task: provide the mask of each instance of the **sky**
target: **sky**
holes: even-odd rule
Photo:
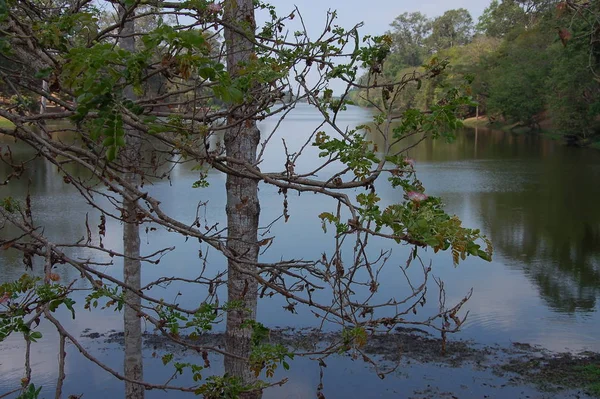
[[[325,20],[326,11],[329,9],[338,11],[338,25],[348,28],[360,22],[364,22],[363,33],[373,35],[382,34],[389,29],[389,25],[395,17],[405,12],[412,12],[419,11],[429,17],[436,17],[451,9],[464,8],[470,12],[475,22],[489,4],[491,0],[419,0],[415,1],[401,0],[270,0],[266,2],[275,6],[279,15],[284,15],[289,11],[293,10],[294,5],[298,6],[306,23],[308,30],[316,33]]]
[[[326,14],[328,10],[337,10],[338,16],[336,24],[347,29],[352,27],[363,21],[364,25],[359,31],[361,35],[380,35],[389,30],[391,22],[401,13],[419,11],[430,18],[436,17],[451,9],[464,8],[468,10],[475,24],[485,8],[490,4],[491,0],[362,0],[264,0],[268,3],[276,7],[277,15],[282,16],[289,14],[297,6],[301,13],[309,34],[312,39],[321,34],[326,20]],[[339,81],[333,80],[328,87],[334,90],[335,95],[341,94],[345,89],[345,84]],[[291,32],[300,29],[299,17],[293,20],[286,23],[286,27]],[[257,22],[259,27],[267,19],[266,14],[257,13]],[[308,77],[309,84],[311,84],[315,74],[311,72]]]

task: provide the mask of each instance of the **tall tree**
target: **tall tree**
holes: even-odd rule
[[[139,294],[141,290],[141,269],[140,234],[138,220],[137,201],[134,193],[127,193],[123,198],[123,211],[124,215],[123,232],[123,283],[131,288],[124,292],[125,309],[123,314],[124,320],[124,374],[127,379],[125,383],[125,397],[133,399],[143,399],[145,395],[145,387],[134,381],[143,381],[142,331],[141,320],[141,298]],[[124,139],[128,145],[121,153],[122,162],[125,169],[124,179],[127,184],[138,190],[140,184],[141,154],[141,139],[134,128],[129,127],[125,129]],[[133,55],[136,51],[135,9],[128,8],[124,3],[118,5],[118,21],[122,21],[122,28],[119,33],[119,46]],[[132,86],[128,84],[123,91],[123,98],[127,101],[136,102],[137,98]]]
[[[431,25],[431,34],[428,38],[428,44],[434,51],[438,51],[456,46],[460,46],[469,43],[473,35],[473,21],[469,12],[463,8],[446,11],[442,16],[434,19]]]
[[[518,26],[522,26],[526,20],[526,16],[525,12],[515,1],[493,0],[480,17],[476,28],[477,32],[492,37],[500,38],[504,36],[513,29]]]
[[[490,64],[490,73],[488,107],[490,112],[503,117],[509,122],[519,122],[528,126],[538,127],[539,117],[545,106],[544,93],[545,87],[544,82],[553,63],[546,50],[549,44],[549,32],[538,27],[519,36],[515,40],[505,42],[494,57],[493,66]]]
[[[410,13],[404,13],[395,18],[391,25],[392,29],[390,33],[393,40],[392,52],[391,56],[403,66],[416,67],[422,65],[428,53],[425,42],[431,31],[431,21],[423,14],[419,12],[414,12]]]
[[[507,33],[516,28],[526,29],[531,28],[543,17],[552,11],[553,6],[557,5],[557,0],[493,0],[480,17],[476,29],[480,33],[493,37],[504,37]]]
[[[574,137],[580,137],[584,143],[589,143],[591,137],[598,132],[599,126],[597,119],[600,114],[600,78],[598,72],[600,65],[600,45],[598,28],[600,24],[600,7],[596,3],[583,6],[574,2],[562,2],[557,5],[558,41],[549,46],[548,53],[553,61],[546,84],[546,101],[554,125],[564,133]]]
[[[595,80],[600,82],[600,6],[599,2],[581,2],[569,0],[559,2],[556,6],[560,23],[559,32],[559,36],[562,43],[566,46],[571,39],[580,46],[586,46],[589,55],[588,68],[591,70]]]
[[[258,289],[258,281],[249,273],[256,273],[259,249],[258,235],[260,207],[258,197],[258,180],[241,175],[230,173],[227,177],[227,249],[242,259],[228,258],[228,302],[242,301],[242,306],[227,312],[226,344],[227,352],[232,355],[225,358],[225,371],[231,375],[240,376],[244,384],[252,384],[257,378],[247,362],[251,352],[252,325],[243,322],[256,320]],[[254,50],[255,22],[253,0],[227,0],[225,4],[224,22],[231,26],[225,27],[225,41],[227,57],[227,70],[233,79],[240,77],[240,71],[255,55]],[[258,109],[256,104],[248,103],[228,114],[228,123],[231,127],[225,133],[225,149],[227,156],[238,161],[228,166],[234,171],[248,172],[246,165],[255,165],[260,136],[254,117]],[[246,392],[243,397],[258,397],[260,392]],[[250,90],[260,90],[259,84],[251,82]]]

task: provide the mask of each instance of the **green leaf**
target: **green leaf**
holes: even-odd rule
[[[29,339],[33,342],[37,342],[37,340],[41,339],[43,334],[38,331],[33,331],[35,332],[31,332],[30,336],[29,334]]]
[[[115,146],[111,146],[107,148],[106,155],[106,159],[109,161],[114,161],[116,157],[117,152],[117,148]]]
[[[491,262],[492,260],[491,256],[486,252],[482,250],[478,250],[477,253],[478,256],[483,259]]]
[[[76,302],[70,298],[69,299],[68,297],[64,299],[63,302],[67,308],[67,309],[71,311],[72,317],[74,320],[75,318],[75,311],[73,306]]]
[[[172,361],[174,357],[174,354],[170,353],[163,356],[162,355],[162,359],[163,365],[166,365]]]

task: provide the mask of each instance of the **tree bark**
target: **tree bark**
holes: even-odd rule
[[[254,271],[256,267],[251,265],[258,260],[259,247],[257,237],[260,209],[258,197],[258,181],[251,179],[228,175],[226,184],[227,194],[226,210],[228,227],[227,245],[229,250],[238,257],[243,258],[244,262],[237,262],[229,258],[228,271],[228,302],[242,302],[242,309],[231,310],[227,313],[226,336],[226,346],[227,352],[238,357],[225,356],[225,370],[227,374],[240,378],[246,385],[257,381],[247,362],[237,357],[248,359],[251,349],[251,328],[241,326],[246,320],[256,320],[258,283],[255,279],[239,271],[238,268]],[[225,40],[227,48],[227,70],[234,78],[238,73],[240,64],[251,60],[254,48],[248,37],[254,37],[255,27],[253,0],[226,0],[225,5],[225,20],[243,31],[245,35],[235,32],[231,29],[225,29]],[[225,133],[225,144],[227,155],[252,164],[256,161],[257,148],[260,140],[260,133],[254,120],[244,118],[253,114],[253,106],[238,107],[229,117],[229,124],[234,126]],[[245,393],[241,398],[256,398],[262,396],[259,391]],[[237,165],[229,165],[233,168],[243,168]]]
[[[41,114],[45,114],[47,109],[47,99],[43,94],[40,98],[40,108],[39,113]],[[49,87],[48,82],[49,81],[43,80],[42,83],[42,90],[46,92],[47,92]]]
[[[141,307],[141,297],[131,290],[125,290],[124,297],[126,304],[124,311],[124,374],[127,379],[143,381],[142,332],[139,311]],[[139,292],[141,285],[140,236],[137,215],[137,202],[123,198],[124,218],[123,237],[124,259],[123,269],[124,273],[124,283]],[[127,169],[124,179],[128,183],[137,187],[140,183],[139,166],[140,168],[141,146],[140,136],[132,129],[126,129],[126,146],[121,153],[121,159]],[[135,28],[133,20],[128,20],[123,25],[121,32],[122,37],[118,43],[122,48],[130,52],[135,52],[135,40],[134,36]],[[145,395],[145,388],[141,385],[125,381],[125,399],[143,399]],[[130,100],[135,100],[136,96],[131,86],[127,86],[124,91],[124,97]],[[119,18],[123,19],[127,11],[122,4],[119,8]]]

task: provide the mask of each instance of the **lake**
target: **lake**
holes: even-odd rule
[[[434,274],[446,282],[449,302],[458,301],[473,287],[473,296],[463,309],[470,312],[461,332],[453,338],[471,339],[478,343],[508,345],[514,342],[525,342],[555,351],[600,351],[600,315],[598,304],[600,285],[600,151],[567,147],[539,137],[481,129],[458,132],[455,142],[427,141],[407,153],[416,161],[416,169],[429,194],[442,197],[449,213],[458,215],[467,227],[480,228],[492,241],[495,251],[492,263],[470,258],[454,268],[449,252],[425,256],[433,261]],[[30,190],[36,221],[54,241],[68,242],[85,236],[85,216],[87,212],[92,227],[98,224],[98,216],[62,178],[49,163],[39,160],[29,165],[28,176],[0,188],[0,197],[22,198]],[[314,195],[289,193],[289,223],[276,219],[281,215],[283,198],[275,188],[260,185],[261,226],[277,220],[269,233],[277,238],[261,259],[265,261],[287,258],[317,258],[330,247],[331,231],[328,236],[322,230],[318,213],[334,210],[332,202]],[[198,209],[207,225],[224,224],[225,177],[210,170],[208,188],[192,189],[199,173],[189,165],[177,165],[172,172],[170,181],[149,183],[146,188],[163,202],[167,211],[184,220],[193,221]],[[177,249],[164,257],[158,265],[146,265],[142,272],[147,283],[161,276],[196,277],[200,272],[199,249],[206,256],[206,247],[159,229],[142,233],[143,252],[149,253],[160,247],[173,246]],[[279,127],[260,167],[262,171],[284,169],[285,157],[283,138],[290,153],[297,151],[319,123],[319,115],[301,103]],[[85,399],[122,394],[122,386],[102,370],[86,361],[70,346],[67,361],[66,391],[85,392]],[[377,376],[345,358],[334,358],[329,369],[331,381],[354,380],[326,397],[345,397],[360,392],[362,384],[380,391],[379,397],[393,397],[396,388],[407,382],[380,382]],[[56,378],[56,338],[42,322],[43,339],[33,346],[34,384],[52,388]],[[313,315],[301,307],[296,315],[282,310],[285,301],[276,298],[259,301],[258,319],[270,327],[311,327],[319,323]],[[18,385],[22,372],[23,346],[20,338],[13,336],[0,344],[0,394]],[[122,330],[121,315],[110,310],[89,312],[80,309],[75,320],[60,314],[66,324],[77,337],[86,329],[101,333]],[[286,396],[271,397],[306,397],[302,392],[313,394],[319,370],[306,360],[294,361]],[[399,246],[393,250],[389,267],[382,272],[380,293],[392,296],[398,288],[398,270],[392,265],[405,261],[410,248]],[[0,281],[10,281],[24,273],[23,262],[15,251],[0,251]],[[202,299],[202,293],[175,284],[167,288],[156,288],[152,293],[173,301],[181,291],[180,304],[194,306]],[[83,339],[92,352],[118,369],[121,360],[116,345],[101,345],[90,339]],[[120,224],[108,221],[104,245],[122,249]],[[370,121],[369,111],[353,108],[341,118],[342,125],[356,125]],[[170,373],[148,352],[146,376],[159,379]],[[402,200],[402,194],[384,182],[377,185],[383,203]],[[33,154],[20,144],[1,139],[2,153],[8,144],[16,159],[26,160]],[[296,173],[315,165],[316,149],[308,147],[304,159],[296,164]],[[215,273],[225,266],[224,260],[215,252],[208,251],[208,269]],[[267,120],[260,126],[264,136],[276,126],[276,120]],[[63,281],[78,278],[72,269],[58,271]],[[121,273],[117,263],[102,270],[117,277]],[[389,249],[390,244],[375,241],[372,250]],[[0,176],[3,180],[9,172],[6,164],[0,164]],[[82,250],[71,254],[85,259],[91,254]],[[434,311],[436,301],[432,299],[424,311]],[[8,227],[0,230],[3,237],[12,234]],[[84,291],[76,300],[82,305]],[[161,397],[160,393],[150,393],[150,397]]]

